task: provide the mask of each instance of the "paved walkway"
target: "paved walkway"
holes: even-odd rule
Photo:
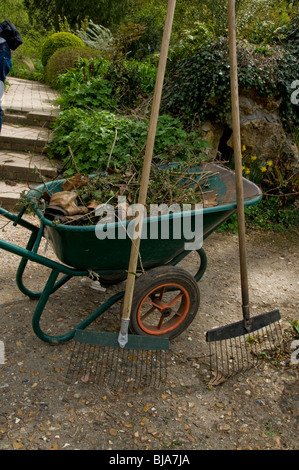
[[[43,113],[49,115],[57,115],[57,108],[54,103],[58,96],[57,92],[49,87],[38,82],[11,77],[8,76],[4,95],[2,103],[2,110],[8,109],[26,112]]]
[[[52,132],[47,125],[59,114],[59,108],[54,104],[58,96],[56,91],[39,82],[21,79],[8,76],[2,103],[2,108],[4,112],[3,124],[0,137],[0,205],[11,211],[16,207],[21,191],[27,191],[30,185],[36,185],[42,176],[51,179],[57,174],[57,169],[54,163],[47,158],[45,151],[47,143],[51,137]]]

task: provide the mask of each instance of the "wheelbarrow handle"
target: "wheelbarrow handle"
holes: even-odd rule
[[[16,215],[1,207],[0,208],[0,215],[2,215],[8,219],[14,222],[14,225],[19,225],[33,232],[38,231],[40,227],[38,227],[23,219],[22,220],[22,215],[23,215],[26,209],[25,207],[22,209],[18,215]]]
[[[56,270],[67,275],[72,276],[76,275],[77,276],[86,276],[86,270],[82,271],[79,271],[57,262],[46,257],[33,252],[27,249],[6,241],[0,238],[0,249],[10,252],[28,260],[42,265],[53,270]]]

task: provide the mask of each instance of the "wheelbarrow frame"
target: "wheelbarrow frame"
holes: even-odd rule
[[[42,239],[45,235],[45,227],[55,230],[55,226],[49,220],[44,218],[43,214],[36,206],[34,209],[40,220],[40,226],[38,227],[22,218],[27,208],[23,207],[17,215],[10,212],[0,207],[0,214],[13,222],[14,226],[19,225],[31,232],[25,249],[7,241],[0,239],[0,249],[10,252],[21,257],[16,276],[16,282],[20,291],[29,298],[38,300],[32,319],[33,331],[39,339],[49,343],[61,343],[71,340],[78,329],[83,330],[104,313],[113,305],[124,297],[124,291],[119,292],[109,298],[99,307],[67,333],[56,336],[47,334],[41,329],[40,320],[50,296],[74,277],[90,277],[90,270],[77,268],[53,260],[37,253]],[[217,165],[209,165],[208,169],[219,170],[224,175],[225,185],[225,194],[220,194],[223,204],[218,207],[203,208],[203,220],[207,219],[207,224],[202,238],[205,239],[236,211],[236,203],[232,188],[234,173]],[[27,288],[22,280],[28,261],[34,262],[50,269],[50,273],[42,292],[34,292]],[[258,187],[244,178],[244,183],[249,189],[248,199],[244,201],[246,206],[254,205],[259,202],[262,196]],[[207,257],[205,251],[202,247],[197,250],[200,260],[200,266],[194,278],[198,283],[203,276],[207,267]],[[190,250],[184,250],[176,254],[171,260],[161,264],[175,266],[189,254]],[[119,273],[125,270],[106,269],[92,269],[99,276]],[[76,227],[68,227],[72,233],[76,233]],[[28,203],[32,196],[29,191]],[[58,280],[60,274],[64,275]]]
[[[21,247],[9,242],[0,239],[0,249],[10,252],[21,257],[21,259],[16,274],[16,282],[19,289],[22,293],[32,299],[38,299],[38,303],[35,309],[32,319],[32,324],[33,330],[37,337],[42,340],[49,343],[61,343],[66,342],[74,337],[76,330],[85,328],[107,311],[110,307],[123,298],[124,291],[119,292],[112,296],[99,307],[67,333],[58,336],[48,335],[40,328],[40,320],[50,296],[69,281],[72,277],[90,277],[90,271],[72,268],[58,262],[50,259],[37,253],[43,235],[44,227],[43,221],[39,228],[22,218],[26,209],[24,206],[18,215],[16,215],[0,207],[0,214],[13,222],[15,226],[19,225],[31,232],[26,248]],[[44,288],[41,292],[34,292],[27,288],[23,281],[23,277],[28,261],[31,261],[50,269],[50,273]],[[207,258],[204,249],[200,248],[198,252],[200,259],[200,266],[194,278],[199,281],[203,276],[207,266]],[[171,261],[170,265],[175,265],[190,253],[186,252],[181,254]],[[96,274],[100,275],[115,274],[114,270],[108,270],[96,270]],[[63,274],[62,278],[57,281],[59,274]]]

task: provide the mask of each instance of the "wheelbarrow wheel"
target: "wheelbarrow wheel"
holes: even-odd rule
[[[200,295],[198,286],[193,276],[184,270],[175,266],[162,266],[151,270],[137,278],[136,280],[131,312],[130,329],[132,333],[140,335],[151,335],[173,339],[182,333],[191,323],[194,319],[198,311],[200,300]]]

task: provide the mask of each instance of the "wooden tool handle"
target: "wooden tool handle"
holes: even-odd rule
[[[145,153],[143,167],[138,203],[144,206],[146,205],[146,201],[149,182],[152,159],[153,152],[160,106],[164,79],[167,61],[169,45],[174,15],[176,0],[169,0],[162,41],[158,68],[152,107]],[[140,245],[140,235],[132,243],[126,287],[123,305],[122,319],[129,319],[131,310],[132,300],[135,283],[136,272]],[[143,221],[143,213],[138,217],[139,229],[139,234],[141,234]]]
[[[248,283],[247,268],[246,249],[245,226],[244,199],[243,179],[242,175],[241,142],[240,121],[239,100],[238,79],[237,58],[236,35],[235,6],[235,0],[228,0],[229,34],[230,71],[231,83],[231,97],[232,111],[233,133],[234,156],[236,185],[237,204],[238,226],[239,246],[240,266],[241,282],[242,296],[243,316],[246,324],[249,320],[249,298]]]

